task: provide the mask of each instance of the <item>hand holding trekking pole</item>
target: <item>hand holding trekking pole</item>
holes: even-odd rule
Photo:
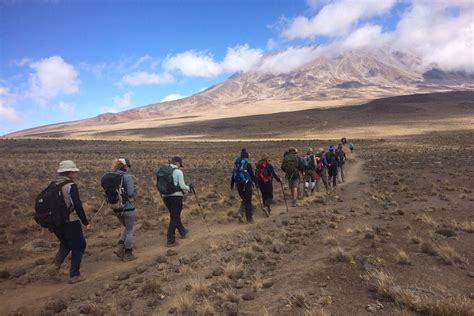
[[[211,231],[207,222],[205,218],[204,210],[200,203],[200,202],[194,187],[193,185],[190,185],[190,191],[193,192],[194,195],[196,199],[196,201],[199,207],[200,207],[202,218],[209,232],[211,232]]]

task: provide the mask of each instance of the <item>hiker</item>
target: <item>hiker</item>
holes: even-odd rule
[[[346,155],[343,149],[343,144],[339,142],[338,147],[336,150],[336,156],[338,160],[338,174],[342,175],[341,176],[341,181],[343,182],[345,181],[344,176],[344,166],[346,159]]]
[[[316,171],[325,186],[326,192],[328,194],[330,193],[328,179],[328,163],[326,159],[326,153],[324,149],[325,148],[319,148],[318,155],[317,153],[317,158],[319,158],[319,161],[317,166]]]
[[[111,205],[120,223],[124,228],[120,234],[117,249],[114,253],[121,259],[124,261],[130,261],[135,259],[133,252],[133,231],[135,220],[135,207],[133,203],[133,199],[136,193],[135,190],[135,184],[134,177],[129,172],[131,165],[128,158],[121,158],[113,161],[112,166],[112,172],[104,176],[101,181],[109,201],[110,203],[109,197],[110,195],[104,187],[104,182],[107,176],[115,183],[110,186],[114,187],[120,199],[119,206],[115,208]]]
[[[348,138],[345,137],[341,138],[341,143],[342,145],[346,145],[347,143],[347,139]]]
[[[293,147],[290,147],[287,154],[285,155],[282,163],[281,168],[285,173],[286,178],[287,178],[293,201],[293,207],[298,206],[297,202],[298,194],[298,188],[300,180],[300,174],[304,169],[303,164],[301,160],[297,154],[297,149]]]
[[[273,201],[273,180],[274,178],[277,182],[281,182],[280,177],[276,174],[273,166],[270,162],[268,154],[263,154],[261,160],[257,162],[256,166],[255,177],[259,188],[262,195],[263,204],[266,209],[266,212],[268,212],[267,217],[271,212],[271,205]]]
[[[252,184],[256,181],[252,166],[249,162],[249,154],[245,148],[241,150],[240,156],[235,159],[231,179],[231,189],[232,191],[236,183],[239,195],[242,201],[241,206],[239,212],[239,217],[242,222],[243,219],[243,211],[245,208],[245,215],[247,223],[253,223],[252,189]]]
[[[349,148],[351,152],[352,154],[353,152],[353,151],[355,148],[352,142],[349,143]]]
[[[312,148],[310,147],[309,147],[306,154],[303,159],[304,169],[304,182],[305,180],[304,189],[304,195],[307,196],[309,195],[308,192],[309,191],[313,194],[316,187],[316,181],[317,177],[316,168],[316,162],[315,155]]]
[[[332,185],[333,189],[335,189],[337,185],[338,160],[338,158],[335,152],[334,146],[330,145],[328,149],[328,153],[326,155],[326,160],[328,167],[329,180],[328,183],[330,187]]]
[[[81,223],[84,225],[86,230],[90,230],[91,226],[85,214],[79,195],[78,187],[74,180],[78,174],[79,170],[74,162],[70,160],[60,161],[59,167],[57,171],[58,175],[54,182],[61,191],[64,201],[69,212],[69,218],[59,227],[52,228],[52,230],[60,242],[59,249],[54,260],[55,271],[59,273],[60,267],[71,251],[70,282],[72,284],[80,282],[85,279],[80,272],[80,267],[82,259],[86,246],[86,241],[83,234]]]
[[[177,229],[182,239],[186,238],[189,232],[184,226],[181,219],[181,214],[183,207],[183,201],[184,193],[187,192],[192,191],[194,187],[192,184],[186,185],[184,178],[184,174],[182,170],[183,166],[182,158],[178,156],[173,157],[168,165],[161,167],[157,173],[157,188],[161,195],[164,203],[166,206],[170,214],[170,221],[167,233],[167,247],[173,247],[178,245],[176,241],[175,234]]]

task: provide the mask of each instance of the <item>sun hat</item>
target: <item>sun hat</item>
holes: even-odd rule
[[[70,172],[79,172],[79,170],[74,162],[70,160],[64,160],[66,161],[61,161],[59,164],[59,169],[58,167],[57,173]]]

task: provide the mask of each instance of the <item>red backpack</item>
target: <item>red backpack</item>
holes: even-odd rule
[[[262,183],[268,182],[272,180],[272,176],[270,173],[268,166],[269,166],[268,162],[261,160],[256,165],[256,177],[259,182],[264,182]]]

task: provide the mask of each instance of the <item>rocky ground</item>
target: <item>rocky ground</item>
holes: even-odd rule
[[[289,146],[290,142],[242,143],[188,143],[174,144],[137,142],[5,141],[0,143],[4,166],[2,172],[1,214],[0,291],[0,314],[42,314],[141,315],[145,314],[212,315],[474,315],[474,213],[473,176],[474,136],[469,131],[355,142],[358,150],[349,157],[346,168],[346,180],[330,195],[321,192],[299,201],[300,206],[286,211],[280,187],[275,186],[276,197],[272,215],[266,219],[255,198],[255,224],[240,224],[237,217],[239,201],[236,192],[230,192],[228,183],[232,159],[243,147],[247,147],[254,159],[268,151],[278,167],[284,150]],[[56,162],[67,157],[76,160],[82,170],[79,185],[88,214],[92,219],[93,231],[87,234],[88,246],[82,268],[86,281],[73,285],[67,284],[67,266],[61,269],[60,277],[50,277],[51,261],[57,243],[46,231],[42,231],[31,219],[33,197],[54,173]],[[101,201],[97,180],[107,169],[111,159],[119,155],[127,155],[132,161],[132,169],[138,180],[140,195],[137,199],[136,261],[120,262],[113,253],[120,228],[115,218],[103,209],[97,214]],[[153,185],[153,170],[173,154],[184,155],[187,179],[197,185],[211,231],[207,230],[194,197],[187,196],[184,214],[185,224],[190,230],[189,238],[182,240],[177,248],[164,248],[167,214]],[[328,141],[291,142],[298,148],[328,146]]]

